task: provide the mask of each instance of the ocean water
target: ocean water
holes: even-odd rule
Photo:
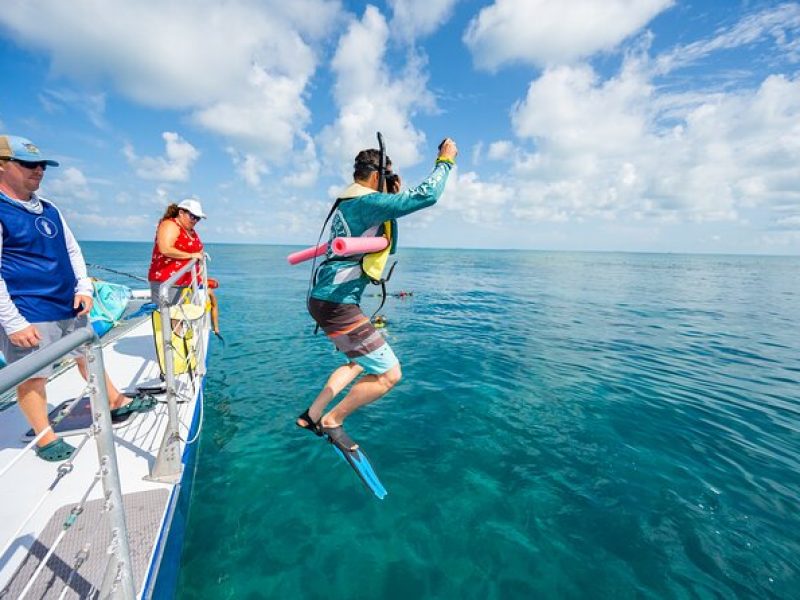
[[[179,598],[405,599],[610,598],[798,598],[800,587],[800,262],[799,258],[402,249],[390,289],[413,291],[413,297],[387,300],[388,338],[403,364],[404,379],[387,397],[350,417],[347,430],[365,448],[390,495],[382,502],[370,495],[329,445],[293,424],[341,360],[323,335],[315,335],[304,305],[310,267],[286,265],[288,247],[210,245],[212,273],[223,282],[218,294],[227,347],[213,346],[197,475],[180,575]],[[146,272],[149,245],[86,243],[86,260],[127,271]],[[364,308],[378,305],[370,296]]]

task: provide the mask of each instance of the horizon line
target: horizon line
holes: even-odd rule
[[[457,250],[482,251],[519,252],[608,254],[642,254],[665,255],[710,256],[768,257],[785,258],[800,258],[800,253],[794,254],[780,254],[735,252],[650,250],[619,250],[597,249],[558,249],[536,248],[500,247],[468,247],[446,246],[410,246],[403,246],[403,249],[426,250],[443,250],[452,251]],[[268,242],[203,242],[207,245],[219,245],[242,246],[250,245],[263,246],[279,246],[297,248],[303,248],[306,244]],[[107,240],[85,239],[79,240],[80,244],[87,242],[94,243],[126,243],[151,245],[153,241],[143,240]]]

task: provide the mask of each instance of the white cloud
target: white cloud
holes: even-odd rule
[[[489,145],[489,149],[487,155],[490,160],[506,160],[512,157],[515,153],[515,149],[513,143],[508,140],[498,140],[500,141],[493,142]]]
[[[53,201],[58,205],[60,201],[65,200],[69,203],[76,201],[83,201],[92,199],[96,197],[95,192],[91,189],[89,181],[81,170],[73,167],[68,167],[59,172],[59,174],[55,179],[45,179],[45,197],[52,197]],[[53,171],[48,170],[48,174]]]
[[[617,77],[602,83],[588,64],[575,67],[560,67],[547,71],[530,85],[526,99],[515,106],[512,112],[512,122],[516,134],[520,137],[542,140],[551,151],[566,159],[579,160],[584,151],[596,151],[599,145],[607,149],[610,145],[622,151],[640,137],[645,124],[647,104],[652,93],[652,86],[635,70],[626,70]]]
[[[60,90],[48,89],[40,94],[39,99],[47,112],[61,112],[66,107],[72,107],[85,114],[98,129],[105,129],[107,125],[104,115],[106,99],[106,95],[101,93],[87,94],[69,90]]]
[[[774,252],[796,254],[798,245],[800,245],[800,231],[781,231],[779,232],[770,232],[762,235],[759,240],[761,246],[770,252]]]
[[[110,82],[121,94],[144,105],[159,108],[166,107],[191,111],[196,122],[253,152],[273,160],[291,151],[296,136],[309,121],[303,92],[316,67],[317,58],[310,44],[327,34],[340,17],[341,5],[337,0],[298,0],[286,3],[281,0],[232,0],[222,3],[212,0],[144,0],[140,2],[106,0],[100,9],[94,0],[54,2],[47,0],[6,0],[0,13],[0,23],[23,43],[50,53],[54,73],[84,82]]]
[[[723,30],[713,37],[685,45],[678,46],[672,50],[661,55],[655,62],[655,69],[661,73],[666,73],[698,61],[715,52],[751,45],[766,38],[773,40],[785,57],[792,62],[800,62],[800,40],[794,39],[797,30],[800,26],[800,3],[785,3],[771,9],[756,13],[743,19],[733,27]]]
[[[385,19],[375,7],[368,6],[361,20],[353,20],[339,42],[332,64],[336,79],[333,95],[340,112],[334,124],[325,127],[319,137],[325,156],[335,168],[343,168],[343,173],[350,172],[351,162],[356,153],[366,147],[377,147],[374,133],[380,129],[386,140],[388,153],[396,167],[400,168],[416,163],[420,158],[420,147],[425,140],[425,135],[411,124],[411,118],[418,110],[434,110],[434,99],[426,87],[425,62],[419,54],[410,53],[405,70],[396,76],[391,76],[384,60],[389,32]]]
[[[611,50],[628,37],[639,30],[655,16],[672,5],[674,0],[574,0],[567,2],[560,0],[497,0],[491,6],[484,8],[470,23],[463,39],[472,52],[473,60],[478,67],[493,70],[506,63],[521,62],[542,66],[572,63],[597,52]]]
[[[168,182],[188,181],[191,167],[198,157],[200,153],[193,145],[182,138],[179,134],[172,132],[165,132],[161,135],[166,145],[164,157],[141,157],[137,156],[132,146],[128,144],[124,147],[123,151],[129,163],[135,168],[137,176],[143,179]]]
[[[526,99],[515,106],[512,119],[516,135],[535,144],[536,152],[518,157],[515,167],[520,192],[512,210],[517,217],[538,220],[563,220],[588,218],[652,218],[671,221],[739,220],[742,209],[757,206],[780,206],[797,201],[800,177],[796,166],[800,160],[800,80],[773,74],[756,89],[730,93],[695,93],[688,97],[672,97],[667,91],[659,95],[645,73],[629,66],[616,77],[602,82],[589,66],[550,69],[530,85]]]
[[[268,164],[258,156],[247,153],[242,153],[232,147],[227,147],[226,151],[231,157],[233,163],[237,173],[248,186],[254,189],[260,189],[262,177],[270,172]]]
[[[216,233],[224,234],[238,241],[253,241],[262,242],[266,239],[279,243],[289,243],[301,240],[310,244],[316,239],[324,214],[318,201],[292,195],[283,197],[267,196],[262,200],[250,199],[247,218],[243,219],[232,218],[220,223],[210,223]],[[309,239],[313,236],[314,240]]]
[[[787,230],[800,232],[800,214],[796,214],[790,216],[782,217],[776,220],[774,225],[775,229],[782,230]]]
[[[443,209],[455,213],[467,223],[478,223],[486,225],[498,225],[503,219],[503,209],[513,199],[515,191],[503,183],[485,182],[479,180],[479,176],[474,172],[461,173],[456,168],[450,174],[445,191],[440,201],[437,205]]]
[[[129,215],[102,213],[89,213],[78,210],[69,210],[64,214],[67,222],[78,237],[97,239],[102,239],[107,235],[106,230],[115,229],[138,237],[143,229],[153,225],[150,218],[142,215]]]
[[[512,126],[521,143],[529,143],[536,149],[531,152],[517,151],[515,164],[507,183],[519,190],[510,209],[517,218],[546,221],[650,219],[668,222],[738,221],[746,224],[745,210],[766,207],[775,215],[774,229],[792,229],[800,201],[800,173],[796,167],[800,158],[800,76],[768,75],[753,89],[741,86],[730,92],[722,79],[716,88],[673,90],[656,79],[719,51],[772,39],[781,57],[792,33],[800,29],[800,6],[784,5],[749,16],[730,28],[717,30],[711,38],[675,48],[650,60],[642,46],[627,55],[619,74],[604,80],[586,64],[548,68],[530,84],[526,97],[512,108]]]
[[[313,139],[309,136],[304,134],[303,137],[306,144],[304,150],[296,154],[293,161],[290,166],[288,175],[284,177],[282,181],[286,184],[292,187],[305,188],[313,186],[316,182],[320,171],[320,165],[317,156],[316,147]]]
[[[165,207],[172,202],[174,201],[170,199],[172,196],[172,192],[164,186],[158,185],[153,196],[148,195],[152,200],[153,203],[159,206],[163,206]]]
[[[145,104],[180,108],[215,102],[228,97],[246,87],[252,63],[286,74],[308,72],[313,58],[296,31],[298,25],[309,22],[315,24],[307,29],[323,30],[336,15],[338,3],[304,1],[305,15],[295,14],[287,21],[290,11],[280,9],[282,2],[257,2],[234,0],[223,4],[214,1],[150,0],[134,3],[123,0],[106,0],[101,11],[91,0],[73,0],[68,3],[54,3],[47,0],[6,0],[1,20],[17,36],[52,53],[53,69],[60,74],[110,78],[124,94]]]
[[[241,91],[240,95],[213,104],[194,113],[194,120],[209,130],[220,134],[249,150],[258,152],[267,158],[280,161],[292,149],[295,137],[299,135],[310,120],[310,112],[302,100],[303,91],[312,72],[293,77],[271,74],[261,67],[254,65],[249,76],[249,87]]]
[[[481,161],[483,153],[483,143],[484,142],[480,141],[473,145],[471,155],[471,163],[474,165],[478,165]]]
[[[457,0],[389,0],[389,4],[392,8],[393,16],[390,26],[391,33],[407,40],[415,40],[431,34],[449,19]]]

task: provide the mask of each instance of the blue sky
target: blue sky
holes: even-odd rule
[[[332,198],[347,181],[356,151],[375,145],[375,130],[383,131],[392,160],[408,186],[425,177],[442,137],[453,136],[460,148],[459,164],[439,205],[403,220],[402,244],[414,246],[739,253],[800,254],[800,3],[756,0],[389,0],[375,3],[313,0],[186,0],[94,1],[5,0],[0,15],[0,131],[26,136],[63,163],[47,173],[41,192],[62,208],[79,240],[151,240],[156,222],[168,202],[195,196],[210,217],[200,227],[206,242],[313,244]]]

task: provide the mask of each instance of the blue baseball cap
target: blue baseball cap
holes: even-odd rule
[[[9,159],[21,161],[36,162],[44,163],[49,166],[59,166],[58,162],[42,155],[38,147],[34,145],[31,141],[23,137],[8,135],[0,135],[0,159]]]

